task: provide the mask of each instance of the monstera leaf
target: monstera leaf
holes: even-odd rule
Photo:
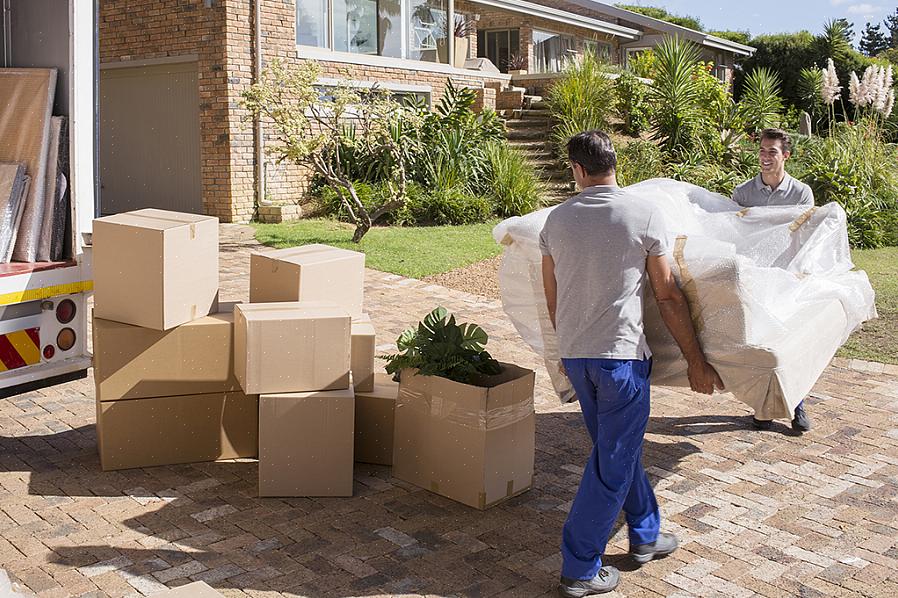
[[[493,375],[501,372],[501,366],[485,349],[488,339],[487,333],[478,325],[471,323],[457,323],[455,317],[442,307],[438,307],[428,314],[418,325],[403,332],[396,341],[399,354],[384,356],[388,363],[386,370],[396,378],[402,369],[413,368],[418,370],[421,375],[439,376],[463,383],[470,383],[476,375]]]

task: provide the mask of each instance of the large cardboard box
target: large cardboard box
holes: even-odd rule
[[[379,373],[374,376],[373,390],[369,391],[356,390],[355,419],[355,461],[383,465],[392,465],[393,449],[395,407],[400,385],[393,381],[391,375]]]
[[[136,399],[104,402],[97,401],[97,436],[102,469],[112,470],[258,456],[258,397],[234,392],[224,393]]]
[[[109,401],[142,398],[241,391],[234,373],[233,312],[234,303],[222,303],[218,313],[195,320],[166,331],[139,327],[93,317],[93,362],[97,401]]]
[[[251,255],[250,274],[250,303],[301,301],[332,301],[345,308],[354,317],[362,315],[365,260],[363,253],[342,249],[320,244],[312,244],[298,247]]]
[[[374,388],[374,369],[376,345],[376,336],[374,326],[367,314],[363,314],[361,317],[352,319],[351,338],[351,370],[356,392],[371,392]]]
[[[97,219],[93,224],[93,267],[95,302],[95,315],[101,318],[159,330],[167,330],[212,312],[218,295],[219,274],[218,255],[219,232],[218,218],[153,209],[144,209]]]
[[[240,304],[235,307],[235,374],[246,394],[261,394],[346,389],[350,383],[350,348],[351,318],[345,310],[331,303],[311,302]]]
[[[159,593],[152,594],[153,598],[224,598],[223,595],[212,588],[204,582],[201,581],[188,584]]]
[[[261,394],[259,406],[259,495],[263,497],[352,496],[353,472],[353,433],[355,397],[352,387],[343,390],[300,393]]]
[[[533,407],[534,371],[503,363],[503,374],[483,379],[481,386],[463,384],[439,377],[416,375],[416,370],[402,371],[395,413],[393,476],[478,509],[485,509],[529,489],[532,483],[534,462],[535,424]]]

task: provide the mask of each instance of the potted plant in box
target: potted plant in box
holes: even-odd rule
[[[506,62],[506,66],[510,75],[525,75],[529,73],[526,69],[527,63],[526,57],[520,54],[512,54]]]
[[[441,306],[432,311],[416,327],[405,331],[397,340],[398,354],[387,356],[387,371],[399,377],[400,387],[395,409],[394,432],[393,476],[479,509],[485,509],[529,489],[532,482],[534,455],[533,371],[496,361],[486,350],[488,335],[479,325],[459,322]]]

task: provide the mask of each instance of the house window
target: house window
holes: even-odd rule
[[[297,44],[316,47],[327,47],[328,0],[297,0],[296,15],[296,26]]]
[[[448,63],[448,0],[297,0],[296,25],[296,40],[298,45],[320,47],[342,52],[393,57],[434,62]]]
[[[477,45],[478,57],[487,58],[503,73],[507,73],[509,69],[509,58],[520,53],[520,36],[518,28],[508,30],[501,30],[491,31],[477,30],[478,40]]]
[[[613,49],[612,45],[606,42],[601,42],[594,40],[583,40],[583,48],[585,52],[590,52],[599,59],[605,62],[612,62],[612,57]]]
[[[568,61],[576,56],[574,38],[570,36],[543,31],[533,30],[533,47],[534,63],[530,66],[535,73],[557,73],[563,71]]]

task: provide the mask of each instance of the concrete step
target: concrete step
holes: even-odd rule
[[[533,129],[537,129],[544,132],[548,132],[550,125],[549,120],[542,121],[538,120],[518,119],[504,121],[506,126],[510,130]]]
[[[510,141],[534,141],[545,140],[548,134],[548,130],[530,128],[518,129],[510,128],[507,133],[507,139]]]
[[[521,151],[550,151],[550,146],[545,139],[540,140],[509,140],[509,144]]]
[[[520,117],[525,120],[544,119],[548,121],[551,116],[551,112],[546,108],[539,108],[535,109],[525,109],[520,111]]]

